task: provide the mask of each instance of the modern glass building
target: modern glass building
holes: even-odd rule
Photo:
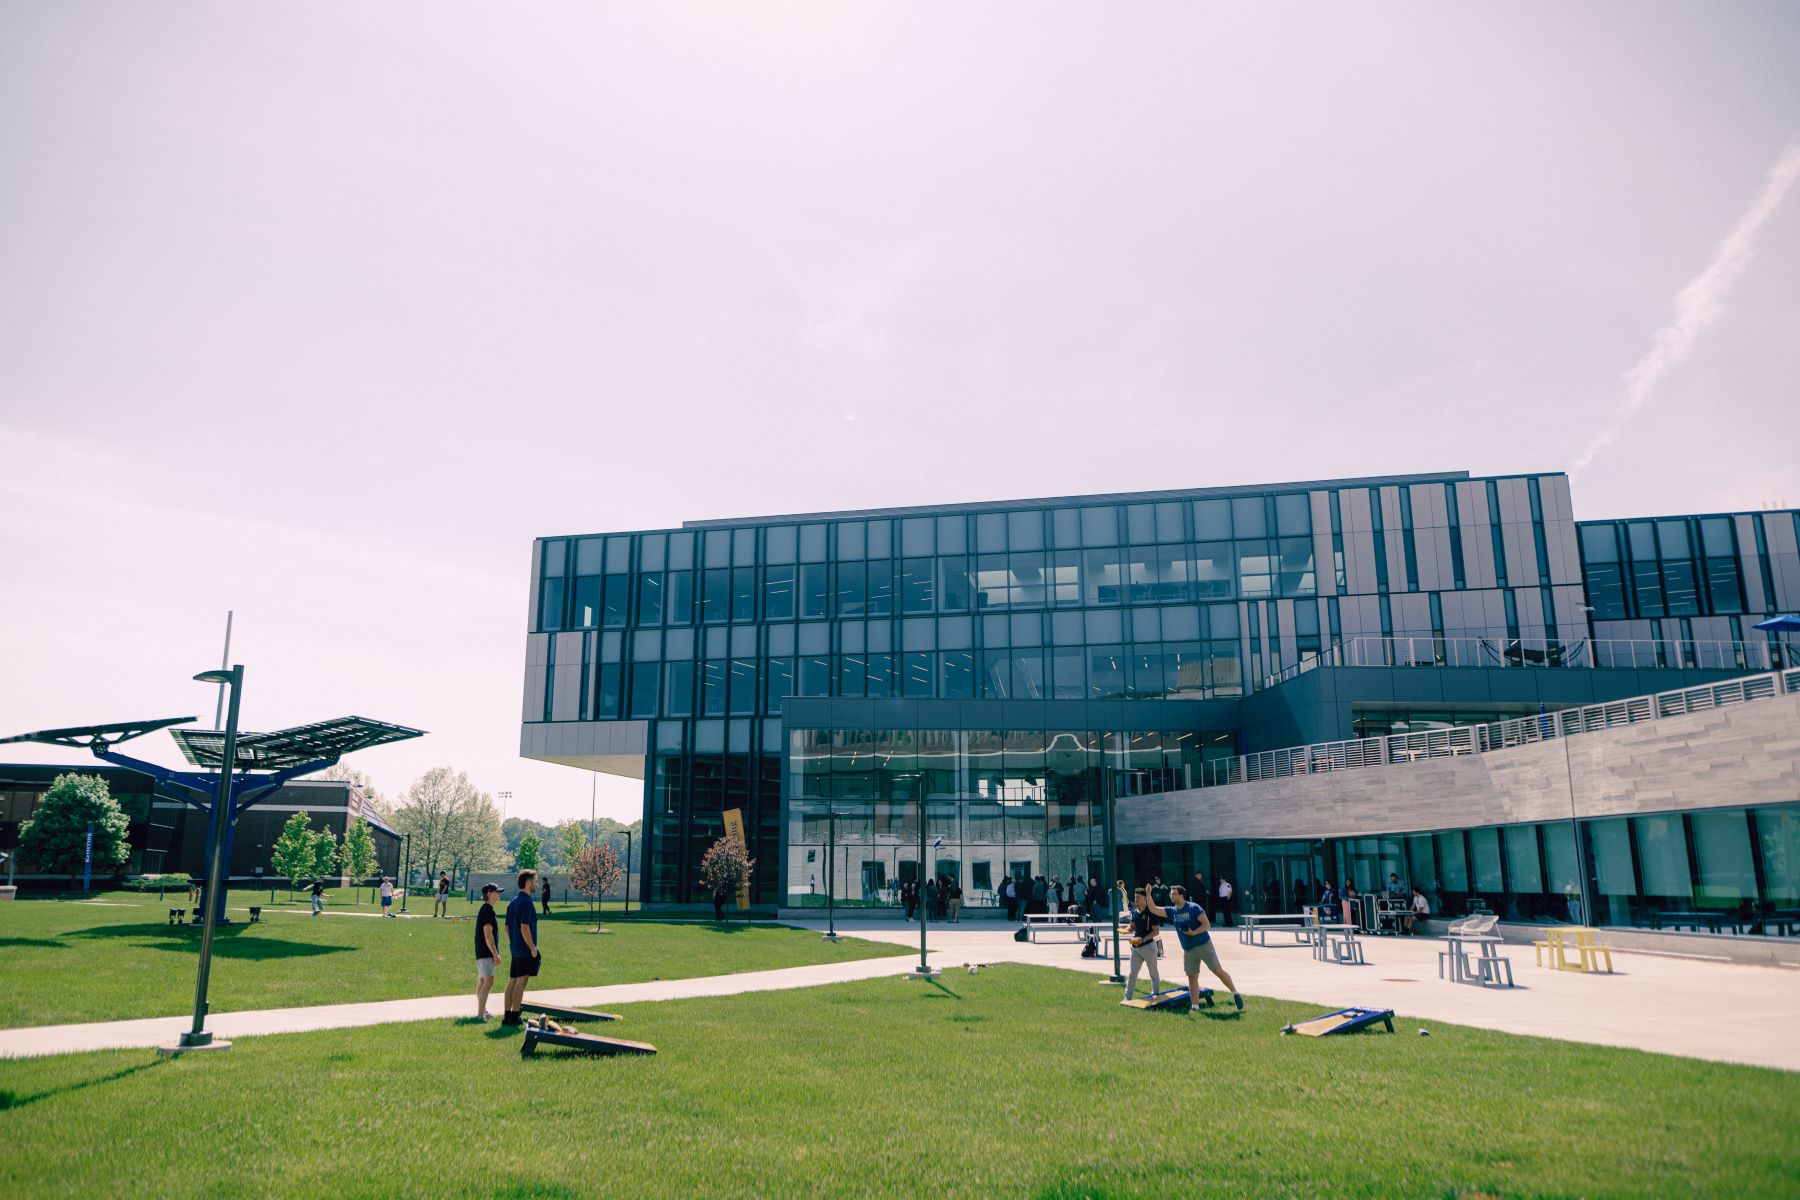
[[[682,528],[540,538],[534,548],[521,749],[525,756],[644,779],[647,851],[642,900],[651,904],[697,903],[696,865],[732,808],[742,810],[758,864],[752,896],[758,905],[807,905],[833,887],[840,903],[890,904],[898,884],[920,874],[919,819],[926,821],[928,871],[958,878],[969,904],[983,904],[1002,875],[1087,875],[1102,866],[1107,799],[1185,790],[1216,764],[1283,745],[1486,722],[1770,666],[1771,643],[1749,628],[1764,614],[1800,606],[1800,549],[1794,512],[1577,524],[1564,474],[1481,477],[1449,473],[689,522]],[[1320,684],[1353,676],[1380,667],[1365,689]],[[827,878],[824,843],[835,828],[837,877]]]

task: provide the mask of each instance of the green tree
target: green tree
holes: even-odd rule
[[[272,873],[287,878],[290,894],[299,879],[309,876],[312,872],[314,861],[313,841],[306,812],[296,812],[291,814],[271,849],[270,862]]]
[[[502,837],[508,857],[516,857],[519,846],[526,836],[535,835],[539,842],[540,865],[546,868],[562,866],[559,843],[555,830],[539,822],[519,817],[510,817],[502,823]]]
[[[519,871],[537,869],[539,862],[540,841],[535,834],[527,834],[518,846],[515,857],[515,866]]]
[[[573,867],[588,844],[586,831],[580,822],[573,820],[566,820],[559,824],[555,832],[556,839],[560,847],[564,861]]]
[[[352,821],[337,852],[340,866],[353,887],[369,878],[376,871],[377,859],[376,849],[370,827],[359,817]]]
[[[317,878],[324,878],[332,875],[337,867],[338,853],[337,841],[329,831],[321,830],[313,833],[313,863],[312,874]]]
[[[29,819],[20,826],[19,856],[52,873],[68,872],[73,880],[85,861],[88,826],[93,825],[93,868],[107,874],[125,863],[129,856],[129,820],[112,798],[107,783],[99,777],[70,773],[57,776]]]
[[[464,774],[441,766],[428,771],[410,786],[405,802],[395,808],[395,826],[400,832],[412,834],[415,859],[429,879],[445,868],[455,877],[468,870],[501,870],[512,858],[502,832],[500,815],[489,796],[478,791]]]

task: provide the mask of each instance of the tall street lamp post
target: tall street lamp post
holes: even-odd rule
[[[231,783],[235,768],[243,668],[240,663],[227,670],[207,671],[195,676],[196,681],[229,686],[229,703],[217,790],[211,815],[210,846],[205,896],[207,901],[203,921],[192,1026],[179,1040],[176,1050],[229,1049],[230,1042],[217,1040],[204,1027],[207,1013],[210,960],[220,904],[213,902],[215,896],[223,897],[224,853],[233,799]]]
[[[1109,911],[1108,915],[1112,933],[1112,951],[1113,967],[1111,976],[1100,982],[1112,986],[1121,986],[1126,982],[1121,970],[1121,957],[1119,931],[1119,913],[1126,904],[1124,894],[1115,895],[1112,885],[1106,885]],[[1115,812],[1113,801],[1113,779],[1109,777],[1104,780],[1103,794],[1104,812],[1104,848],[1106,873],[1115,873],[1117,869],[1117,853],[1114,822]]]
[[[835,892],[835,822],[836,810],[835,803],[828,805],[828,837],[826,873],[827,883],[828,930],[822,939],[835,943],[840,939],[835,930],[834,896]]]
[[[927,928],[929,920],[929,905],[925,887],[927,863],[927,805],[922,776],[915,776],[919,790],[919,868],[915,885],[918,893],[918,910],[920,925],[920,961],[916,969],[908,973],[908,978],[931,980],[941,973],[929,965],[927,957]]]

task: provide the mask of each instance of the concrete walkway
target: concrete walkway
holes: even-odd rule
[[[561,1006],[588,1007],[799,988],[899,975],[915,960],[899,956],[727,975],[602,986],[528,991],[527,999]],[[475,1003],[472,991],[448,996],[211,1014],[207,1028],[225,1040],[248,1036],[346,1028],[396,1022],[473,1017]],[[20,1058],[117,1048],[149,1048],[172,1043],[191,1027],[191,1015],[184,1016],[0,1030],[0,1058]],[[501,1001],[498,987],[490,1002],[490,1012],[499,1014]]]
[[[1443,941],[1426,937],[1364,937],[1366,967],[1320,963],[1305,946],[1240,946],[1234,928],[1215,931],[1221,962],[1244,994],[1319,1004],[1321,1011],[1351,1006],[1390,1008],[1403,1017],[1460,1024],[1506,1032],[1800,1071],[1800,970],[1777,966],[1752,966],[1614,951],[1614,975],[1591,975],[1536,967],[1530,945],[1506,945],[1517,988],[1483,988],[1440,980],[1436,965]],[[1103,960],[1081,959],[1076,943],[1015,943],[1011,927],[985,921],[961,925],[933,925],[928,932],[935,966],[964,962],[1028,962],[1105,975],[1111,972],[1110,942]],[[908,922],[839,922],[842,934],[917,948],[918,926]],[[1173,932],[1165,931],[1164,978],[1181,977],[1181,960]],[[1223,987],[1202,970],[1202,986]],[[1124,971],[1129,973],[1129,948],[1122,947]]]

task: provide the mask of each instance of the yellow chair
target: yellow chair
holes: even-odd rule
[[[1579,957],[1578,965],[1568,968],[1598,973],[1600,958],[1604,956],[1606,973],[1613,973],[1613,965],[1609,947],[1596,941],[1597,930],[1583,927],[1573,931],[1576,938],[1575,950]]]
[[[1542,967],[1547,952],[1552,968],[1562,968],[1566,962],[1564,951],[1563,933],[1562,929],[1547,929],[1545,940],[1534,941],[1534,950],[1537,966]]]

